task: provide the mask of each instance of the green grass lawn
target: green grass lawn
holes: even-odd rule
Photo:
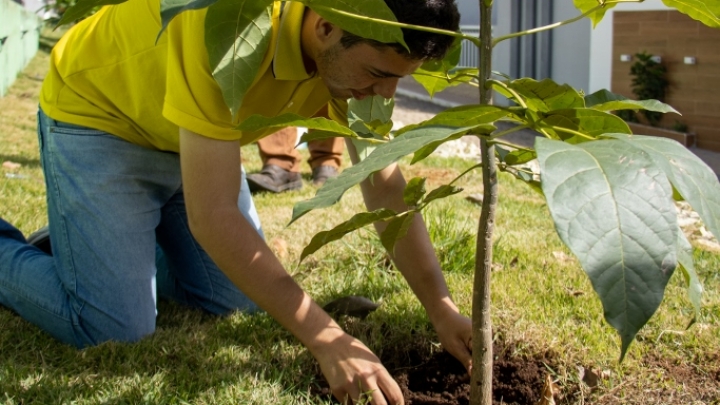
[[[673,276],[660,309],[631,346],[624,363],[618,364],[619,338],[603,319],[602,308],[580,266],[558,239],[542,196],[508,176],[501,175],[495,239],[495,266],[492,295],[495,330],[501,340],[512,343],[518,355],[552,352],[558,365],[550,371],[563,387],[578,384],[578,365],[605,375],[597,389],[574,398],[572,403],[646,403],[691,404],[720,403],[720,325],[720,254],[696,249],[697,271],[705,286],[703,318],[686,331],[692,312],[680,273]],[[108,343],[79,351],[59,342],[0,306],[0,404],[237,404],[307,404],[321,401],[308,393],[318,369],[309,352],[267,315],[214,317],[170,303],[160,302],[157,333],[135,344]],[[269,244],[301,285],[321,304],[342,295],[363,295],[383,305],[366,320],[340,319],[345,328],[380,354],[414,345],[437,346],[436,338],[423,311],[397,271],[388,264],[381,245],[371,229],[363,230],[325,247],[298,265],[298,256],[313,234],[339,224],[363,206],[358,188],[350,190],[338,205],[309,214],[287,228],[293,204],[314,194],[315,189],[307,181],[304,189],[279,195],[260,195],[255,199]],[[38,92],[50,58],[41,50],[0,103],[0,162],[10,161],[22,165],[17,169],[0,168],[0,215],[27,234],[46,224],[43,175],[39,165],[35,125]],[[480,172],[473,172],[462,181],[464,193],[439,202],[424,214],[454,297],[463,312],[469,315],[473,272],[475,237],[480,208],[462,197],[481,191]],[[428,189],[450,180],[473,163],[458,159],[430,158],[414,166],[401,162],[406,177],[428,176]],[[242,148],[245,167],[250,173],[261,166],[254,145]],[[716,391],[695,391],[704,382]],[[684,378],[677,369],[681,368],[692,376]]]

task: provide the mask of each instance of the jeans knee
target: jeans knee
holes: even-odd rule
[[[80,319],[75,329],[75,345],[80,348],[94,346],[107,342],[111,342],[133,343],[139,341],[155,332],[155,322],[154,317],[151,319],[133,319],[133,317],[128,317],[124,319],[97,318],[94,319],[90,318]]]

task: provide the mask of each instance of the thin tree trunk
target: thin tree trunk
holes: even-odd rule
[[[497,198],[497,171],[494,153],[494,146],[488,144],[486,139],[480,139],[484,191],[481,215],[479,222],[476,252],[476,266],[474,279],[472,312],[473,332],[472,350],[473,354],[473,367],[471,379],[471,404],[476,405],[492,405],[492,378],[493,360],[491,306],[491,293],[492,239]],[[480,10],[480,33],[481,47],[479,51],[479,65],[480,79],[479,88],[481,104],[489,104],[491,99],[491,91],[486,88],[486,81],[490,77],[492,61],[491,12],[493,0],[479,0]]]

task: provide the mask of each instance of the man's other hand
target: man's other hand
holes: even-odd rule
[[[319,349],[315,355],[328,382],[332,393],[341,403],[350,405],[358,403],[359,399],[369,400],[374,405],[395,405],[404,403],[402,392],[397,384],[374,353],[358,340],[347,334],[343,334],[332,341],[327,342]]]

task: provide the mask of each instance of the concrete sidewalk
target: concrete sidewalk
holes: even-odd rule
[[[415,108],[425,108],[436,113],[443,109],[463,105],[479,103],[479,96],[478,89],[470,85],[464,84],[448,88],[431,98],[420,84],[410,77],[405,77],[400,80],[397,91],[399,95],[418,101],[418,103],[413,103]],[[720,174],[720,153],[694,147],[687,148],[706,163],[717,175]],[[532,131],[517,131],[520,133],[512,134],[514,138],[508,141],[521,144],[532,145],[533,139],[536,134]]]

